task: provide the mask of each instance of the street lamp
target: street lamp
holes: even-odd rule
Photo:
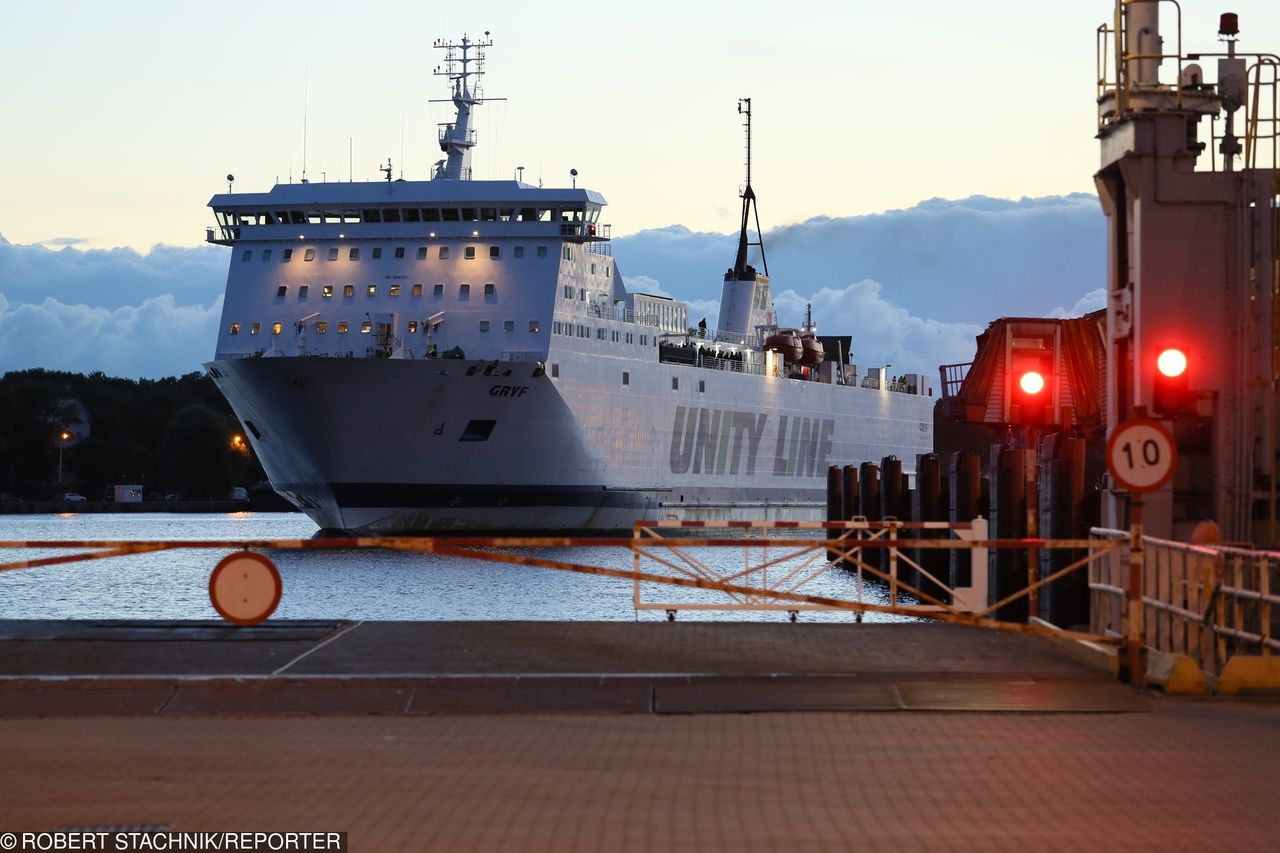
[[[242,453],[248,453],[248,446],[243,435],[239,434],[234,434],[230,440],[230,448],[234,451]]]
[[[58,434],[58,472],[57,481],[60,488],[63,482],[62,473],[62,460],[63,448],[71,438],[71,434],[68,431],[64,430]]]

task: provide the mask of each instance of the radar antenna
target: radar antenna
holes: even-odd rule
[[[745,116],[744,123],[746,138],[746,182],[740,194],[743,202],[738,248],[734,266],[726,275],[726,280],[755,280],[757,273],[747,262],[748,247],[753,246],[759,247],[764,274],[768,275],[767,263],[759,221],[757,201],[751,183],[751,139],[752,127],[751,97],[738,100],[738,113]],[[755,243],[749,240],[748,227],[754,214],[756,238]]]
[[[379,171],[383,172],[385,176],[385,180],[389,183],[391,182],[393,170],[391,158],[388,158],[387,165],[379,167]]]
[[[483,98],[480,81],[484,74],[485,49],[493,44],[489,31],[485,31],[483,40],[474,41],[464,34],[460,42],[437,40],[433,46],[445,51],[444,63],[433,71],[435,75],[446,77],[452,85],[452,96],[450,100],[457,110],[454,122],[440,124],[439,143],[441,151],[448,155],[442,167],[438,164],[433,177],[438,179],[471,180],[471,150],[476,142],[475,130],[471,128],[473,107],[488,100],[505,100]]]

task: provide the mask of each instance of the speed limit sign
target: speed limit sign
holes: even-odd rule
[[[1176,447],[1171,433],[1162,423],[1146,418],[1135,418],[1119,424],[1109,437],[1106,450],[1108,469],[1117,485],[1132,493],[1144,493],[1154,491],[1164,486],[1172,476],[1176,462]]]

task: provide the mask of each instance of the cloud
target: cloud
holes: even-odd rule
[[[113,309],[64,303],[50,297],[38,304],[13,305],[0,294],[0,372],[37,367],[78,372],[102,371],[110,375],[153,378],[183,374],[200,369],[201,362],[211,357],[222,306],[221,295],[209,306],[178,305],[170,294],[145,299],[139,306],[124,306]]]
[[[624,276],[623,281],[629,293],[640,293],[663,297],[672,298],[671,294],[662,289],[658,281],[648,276],[641,275],[637,276]]]
[[[1062,319],[1067,318],[1080,317],[1086,314],[1105,308],[1107,303],[1106,288],[1096,288],[1080,297],[1070,309],[1059,306],[1048,312],[1046,316]]]

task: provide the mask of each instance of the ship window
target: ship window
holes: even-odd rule
[[[440,259],[448,259],[450,255],[450,247],[446,246],[441,246],[440,248],[439,255]]]
[[[476,256],[476,246],[466,246],[465,248],[464,255],[465,259],[474,259]]]
[[[339,255],[339,249],[336,247],[331,247],[328,251],[328,260],[333,261],[337,260]]]
[[[572,260],[572,247],[568,246],[563,246],[563,258],[567,260]]]
[[[246,262],[251,260],[252,254],[252,250],[245,249],[242,254],[242,262]]]
[[[276,294],[277,298],[285,298],[287,291],[287,284],[278,286]]]
[[[379,210],[375,209],[364,209],[362,212],[364,221],[367,223],[374,223],[381,222],[381,215]]]
[[[522,258],[524,254],[524,246],[517,246],[513,248],[513,256],[516,258]]]
[[[647,346],[647,336],[641,333],[640,338],[640,346]]]
[[[229,334],[234,335],[238,335],[240,331],[240,323],[231,323],[229,330]]]
[[[261,327],[261,322],[252,322],[250,329],[250,335],[258,335],[260,331]]]
[[[400,222],[400,211],[397,209],[387,209],[382,211],[383,222],[390,223]]]
[[[510,333],[514,332],[514,320],[504,320],[503,326],[504,332]]]
[[[469,300],[471,284],[465,283],[459,285],[459,301],[465,301]]]
[[[620,342],[620,333],[617,331],[613,331],[611,334],[611,338],[612,342]]]
[[[359,260],[360,253],[360,249],[358,247],[354,247],[349,250],[348,257],[349,260],[354,261]]]
[[[476,208],[462,208],[462,220],[469,222],[476,221],[478,218],[478,213]]]
[[[444,284],[435,284],[433,287],[433,295],[436,299],[442,297],[444,288]]]
[[[417,260],[426,260],[428,250],[426,246],[422,246],[417,249]]]
[[[349,325],[347,321],[339,321],[338,323],[337,330],[338,334],[346,334],[348,331]]]
[[[503,208],[499,210],[499,219],[505,222],[513,220],[515,217],[515,212],[514,208]]]
[[[306,248],[304,255],[304,261],[313,261],[315,256],[315,252],[314,248]]]
[[[415,208],[410,209],[405,209],[402,211],[403,221],[408,222],[420,222],[420,214],[419,209]]]
[[[489,247],[489,255],[491,259],[496,259],[500,258],[500,247],[496,245]]]
[[[497,212],[495,208],[482,208],[480,212],[480,219],[483,221],[497,221]]]
[[[625,342],[628,344],[634,344],[634,333],[628,332],[625,337]]]
[[[679,390],[679,381],[678,377],[672,377],[672,390]]]
[[[418,321],[414,320],[408,322],[407,329],[407,334],[415,334],[417,331]]]
[[[287,248],[282,251],[282,262],[288,262],[292,259],[293,249]]]
[[[304,285],[299,286],[298,292],[299,300],[304,300],[307,298],[309,290],[309,285]]]
[[[423,288],[422,284],[414,284],[412,288],[412,297],[421,297]]]
[[[263,251],[262,256],[262,261],[269,261],[271,258],[272,250],[268,248]]]
[[[324,285],[322,288],[322,297],[327,299],[332,297],[333,293],[333,285]]]
[[[562,288],[564,298],[569,299],[573,298],[573,290],[572,286],[568,285],[564,285]]]
[[[605,270],[605,275],[608,276],[611,274],[610,269],[611,269],[609,265],[606,265]]]
[[[359,223],[361,219],[359,212],[352,209],[343,209],[341,220],[344,223]]]
[[[622,374],[622,386],[629,386],[629,372],[625,371]]]
[[[255,438],[260,439],[262,438],[262,434],[253,422],[246,420],[244,423],[247,429],[252,433]]]
[[[350,298],[354,296],[354,285],[349,284],[344,286],[343,291],[343,296],[346,298]]]
[[[496,285],[493,283],[485,283],[484,286],[484,296],[489,297],[496,296]]]
[[[389,296],[394,297],[398,297],[400,294],[401,286],[398,284],[394,284],[389,286]]]
[[[442,217],[442,221],[451,222],[459,221],[459,214],[457,209],[451,208],[446,208],[441,210]]]
[[[377,285],[367,285],[367,297],[375,297],[377,292]]]
[[[302,211],[294,210],[290,212],[290,220],[292,224],[306,224],[306,216]]]
[[[317,334],[326,334],[328,327],[328,321],[318,321],[315,325],[315,327]]]
[[[547,246],[537,246],[536,256],[539,258],[547,258]]]
[[[578,288],[578,297],[579,301],[586,301],[586,293],[585,288]]]
[[[429,208],[423,210],[423,221],[430,222],[435,222],[440,221],[440,213],[439,209]]]
[[[559,367],[558,363],[551,363],[551,374],[552,378],[559,378]]]
[[[477,420],[469,421],[462,434],[459,440],[464,442],[481,441],[487,441],[489,438],[496,424],[496,420]]]
[[[699,393],[705,393],[705,380],[699,380],[698,389]]]
[[[607,329],[602,327],[597,329],[597,339],[602,340],[606,340],[607,336]]]
[[[279,335],[282,330],[282,322],[275,322],[272,326],[271,333],[274,335]]]
[[[557,335],[561,334],[561,321],[553,321],[553,334]]]
[[[489,332],[490,328],[490,320],[479,320],[479,332]]]
[[[405,247],[395,247],[395,259],[403,259],[405,256]]]
[[[324,220],[323,214],[318,211],[307,211],[306,216],[308,224],[322,224]]]
[[[372,251],[372,258],[376,260],[377,259],[381,259],[382,255],[382,247],[375,247]]]
[[[361,322],[361,333],[366,334],[371,332],[371,328],[372,324],[370,320],[365,320]]]

